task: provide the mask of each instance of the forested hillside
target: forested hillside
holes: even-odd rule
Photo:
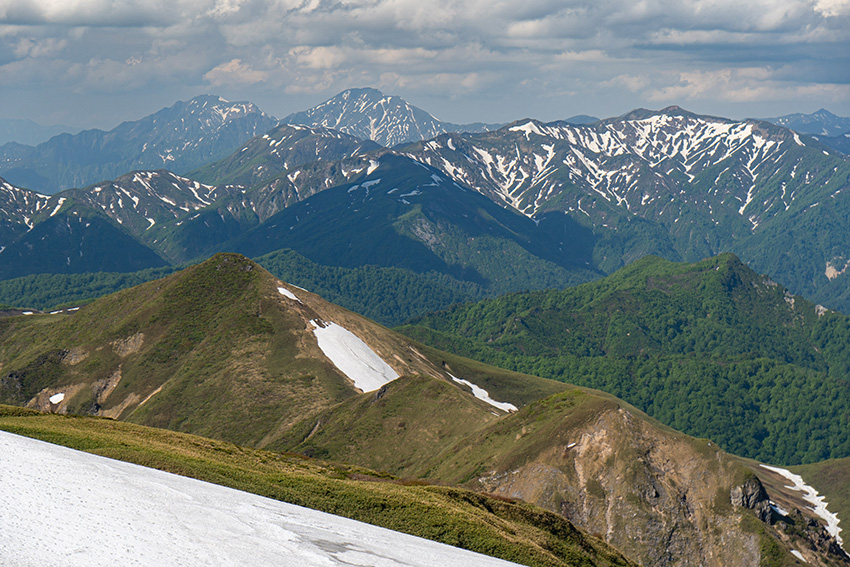
[[[629,401],[661,421],[687,433],[715,440],[730,452],[770,462],[794,464],[850,455],[850,347],[850,319],[791,295],[779,285],[753,272],[730,253],[694,264],[679,264],[648,257],[602,280],[559,291],[519,293],[456,307],[424,318],[401,330],[410,336],[438,347],[511,369],[603,390]]]

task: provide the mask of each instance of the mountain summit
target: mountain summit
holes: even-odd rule
[[[230,102],[213,95],[203,95],[187,101],[182,101],[139,120],[126,122],[107,132],[95,129],[84,131],[74,135],[62,134],[34,147],[10,144],[0,147],[0,174],[12,184],[50,193],[74,187],[82,187],[135,170],[164,168],[181,173],[225,156],[251,138],[274,127],[278,121],[249,102]]]
[[[333,128],[362,139],[370,139],[388,147],[400,144],[426,140],[447,132],[481,132],[491,130],[497,126],[480,124],[459,125],[441,121],[425,111],[410,104],[400,97],[386,95],[380,91],[372,88],[358,88],[345,90],[334,97],[313,108],[287,116],[281,122],[293,124],[300,124]]]

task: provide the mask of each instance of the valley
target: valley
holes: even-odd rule
[[[761,565],[767,549],[778,558],[803,548],[813,564],[840,565],[849,560],[819,524],[800,500],[782,494],[781,505],[792,508],[782,518],[771,516],[758,468],[728,454],[709,440],[688,437],[656,422],[631,405],[608,394],[492,367],[417,343],[277,279],[250,260],[234,254],[219,254],[205,262],[161,279],[105,297],[70,313],[13,316],[0,320],[0,361],[3,365],[2,401],[53,413],[100,415],[57,423],[51,415],[8,408],[0,428],[99,452],[101,435],[118,435],[126,423],[153,426],[263,449],[353,465],[399,478],[482,491],[510,501],[523,500],[566,518],[585,534],[593,534],[641,565]],[[151,446],[150,431],[131,444],[135,448],[101,453],[149,464],[172,462],[167,444]],[[155,465],[194,476],[195,465]],[[318,329],[341,329],[326,343]],[[299,503],[295,494],[281,498]]]
[[[587,117],[551,122],[523,119],[507,124],[452,124],[375,89],[350,89],[311,109],[277,120],[252,105],[203,96],[111,130],[59,136],[32,148],[0,147],[0,411],[1,430],[224,485],[528,565],[778,566],[850,564],[838,529],[850,512],[846,483],[850,453],[850,332],[846,213],[850,158],[815,134],[789,129],[818,120],[843,125],[833,114],[740,121],[694,114],[675,106],[600,120]]]

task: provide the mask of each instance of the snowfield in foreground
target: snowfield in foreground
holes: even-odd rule
[[[430,566],[434,565],[505,566],[514,564],[412,536],[212,484],[93,455],[0,431],[0,565],[10,567],[115,565],[132,566],[334,566]]]

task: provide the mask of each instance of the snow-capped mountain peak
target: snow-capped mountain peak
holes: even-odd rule
[[[461,131],[487,131],[490,126],[480,124],[466,125],[459,125],[441,121],[422,109],[411,105],[399,96],[386,95],[380,91],[372,88],[359,88],[345,90],[334,97],[310,109],[290,115],[283,119],[283,123],[312,125],[337,129],[356,137],[373,141],[388,147],[432,138],[443,133]]]
[[[674,106],[659,111],[637,110],[623,116],[587,125],[574,125],[563,122],[544,123],[526,118],[494,132],[474,135],[444,135],[414,147],[409,155],[446,172],[455,179],[532,217],[554,210],[585,215],[604,225],[612,207],[628,215],[658,218],[667,224],[697,209],[715,224],[744,221],[743,227],[752,232],[766,220],[789,209],[803,195],[809,200],[814,196],[805,187],[814,181],[813,162],[825,157],[837,160],[834,168],[822,168],[819,187],[839,183],[846,160],[790,130],[755,120],[736,121],[697,115]]]

